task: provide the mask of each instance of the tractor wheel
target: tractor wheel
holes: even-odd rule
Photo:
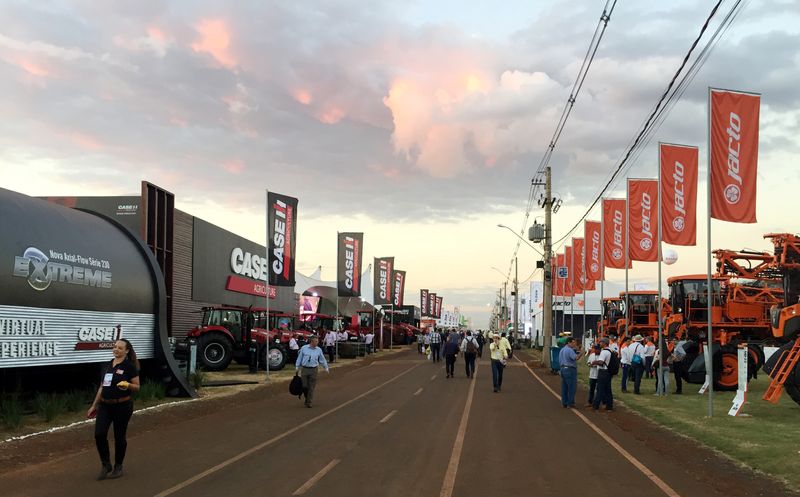
[[[730,391],[738,389],[738,355],[736,347],[726,345],[719,350],[714,356],[713,360],[714,370],[714,389],[717,391]]]
[[[763,367],[765,360],[765,355],[761,346],[757,345],[748,345],[748,352],[749,356],[748,361],[748,379],[757,378],[758,371]]]
[[[763,369],[771,378],[773,372],[779,365],[778,361],[784,351],[789,351],[793,345],[793,341],[785,344],[772,354],[770,358],[764,363]]]
[[[198,344],[198,359],[204,370],[213,371],[220,371],[226,369],[232,360],[232,346],[229,339],[218,333],[210,333],[200,337]]]
[[[800,404],[800,386],[793,384],[789,384],[788,382],[784,384],[784,388],[786,392],[792,399],[792,400],[798,404]]]
[[[281,344],[276,344],[274,343],[269,345],[269,356],[267,362],[266,351],[266,347],[261,347],[259,354],[259,368],[264,368],[266,363],[269,362],[269,371],[275,371],[282,370],[285,366],[288,360],[288,350]]]

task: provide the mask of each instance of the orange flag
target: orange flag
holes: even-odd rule
[[[725,90],[710,89],[710,133],[711,217],[721,220],[740,223],[756,223],[757,164],[758,156],[760,95],[750,94]]]
[[[605,267],[619,269],[625,269],[625,221],[626,199],[603,199],[603,220],[602,218],[603,229],[604,261]]]
[[[649,179],[628,179],[629,237],[630,261],[658,262],[657,236],[658,192],[658,181]]]
[[[662,226],[661,235],[662,242],[674,245],[691,246],[696,245],[696,233],[697,229],[696,212],[698,180],[698,148],[688,146],[660,143],[661,218]]]
[[[596,221],[586,221],[584,234],[585,244],[585,258],[586,262],[585,266],[587,281],[597,281],[603,279],[603,268],[601,262],[601,238],[602,234],[601,227],[601,223]]]
[[[586,275],[584,274],[585,256],[584,238],[572,238],[573,248],[573,261],[572,268],[574,291],[575,295],[582,293],[586,285]]]

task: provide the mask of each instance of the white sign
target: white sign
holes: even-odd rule
[[[146,359],[154,357],[155,331],[155,317],[151,314],[123,313],[10,306],[0,305],[0,369],[4,368],[104,362],[112,358],[111,350],[115,341],[122,337],[131,342],[139,358]]]
[[[738,349],[738,389],[731,408],[727,414],[731,416],[738,416],[742,407],[743,407],[746,402],[746,396],[748,385],[748,350],[745,346]]]

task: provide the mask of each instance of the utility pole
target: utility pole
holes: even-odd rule
[[[507,285],[508,281],[506,280],[503,285],[503,292],[501,314],[502,314],[501,331],[502,332],[502,328],[507,326],[509,317],[508,318],[507,295]]]
[[[511,335],[514,339],[518,339],[517,338],[519,319],[519,305],[518,282],[518,270],[517,257],[515,257],[515,267],[514,290],[514,327],[513,331]]]
[[[553,323],[552,302],[553,280],[552,269],[552,210],[553,204],[551,178],[551,169],[548,165],[545,170],[545,197],[544,201],[545,219],[544,265],[543,304],[543,353],[542,355],[544,366],[550,368],[550,348],[552,345]]]

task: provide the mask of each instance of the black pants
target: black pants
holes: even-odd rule
[[[596,379],[590,378],[589,381],[589,396],[588,403],[592,405],[596,394],[596,389],[598,380]]]
[[[100,404],[98,407],[95,428],[95,440],[98,452],[102,463],[106,464],[110,464],[110,455],[108,439],[108,432],[112,423],[114,427],[115,451],[115,464],[121,466],[124,460],[127,446],[126,435],[127,427],[133,412],[133,402],[129,401],[121,404]]]
[[[328,355],[328,362],[334,362],[335,356],[335,346],[329,345],[325,347]]]
[[[654,372],[653,368],[654,356],[647,356],[646,359],[645,364],[645,368],[646,378],[654,378]]]
[[[464,353],[465,365],[465,369],[467,377],[471,377],[475,374],[475,369],[476,353]]]
[[[631,373],[629,373],[633,376],[634,384],[634,394],[640,394],[640,388],[641,382],[645,368],[644,364],[635,365],[633,363],[630,368],[631,368]]]
[[[439,343],[432,343],[431,345],[432,361],[434,362],[438,362],[441,360],[440,356],[440,352],[441,344]]]
[[[454,376],[454,367],[456,360],[456,355],[454,354],[446,354],[445,357],[446,367],[446,371],[447,375],[452,376]]]
[[[593,408],[598,409],[601,404],[605,404],[607,409],[613,409],[613,395],[611,387],[611,381],[612,377],[607,370],[601,370],[598,371],[597,390],[593,403]]]
[[[686,367],[683,361],[678,361],[673,363],[673,372],[675,380],[676,389],[675,393],[682,393],[682,376]]]

